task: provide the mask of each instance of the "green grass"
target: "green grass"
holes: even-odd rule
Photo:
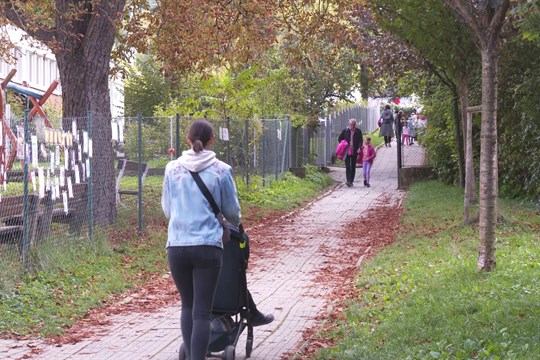
[[[258,178],[252,178],[250,186],[246,186],[241,180],[236,182],[241,203],[243,207],[261,207],[276,210],[283,210],[292,209],[300,206],[308,200],[317,196],[321,190],[333,183],[332,179],[312,166],[308,165],[305,179],[301,179],[287,171],[279,181],[273,181],[267,186],[262,186],[262,181]]]
[[[378,129],[368,135],[371,137],[372,146],[376,147],[384,142],[384,138],[383,137],[379,137],[379,129]]]
[[[461,226],[463,193],[458,189],[435,182],[427,182],[414,185],[405,204],[406,211],[402,221],[403,230],[394,243],[365,265],[358,277],[358,298],[346,312],[346,321],[339,324],[338,330],[322,335],[335,338],[339,345],[319,353],[317,359],[537,359],[540,351],[540,250],[538,243],[540,220],[530,206],[501,200],[501,211],[508,221],[498,226],[497,268],[489,274],[476,270],[478,229]]]
[[[168,271],[165,248],[167,233],[166,222],[161,210],[160,201],[163,176],[147,176],[144,185],[144,236],[140,239],[136,236],[137,226],[136,196],[130,196],[124,199],[129,208],[118,207],[118,222],[109,229],[97,229],[94,242],[82,239],[71,239],[65,242],[59,239],[41,244],[32,251],[32,270],[25,274],[20,274],[21,264],[0,256],[0,315],[0,336],[31,335],[47,336],[59,334],[93,308],[98,307],[114,299],[115,295],[123,293]],[[275,181],[269,186],[264,188],[239,186],[239,191],[243,213],[246,218],[255,218],[267,211],[285,210],[290,211],[321,193],[332,181],[329,176],[309,166],[306,180],[285,174],[283,181]],[[137,188],[136,177],[124,177],[122,186],[126,188]]]

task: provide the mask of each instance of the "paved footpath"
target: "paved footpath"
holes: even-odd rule
[[[342,184],[301,210],[292,221],[283,221],[276,225],[276,232],[291,239],[291,246],[280,248],[268,258],[258,258],[247,274],[249,287],[260,309],[264,312],[272,312],[275,316],[274,323],[254,329],[254,343],[251,359],[287,359],[289,354],[302,347],[302,332],[315,324],[316,316],[330,307],[325,297],[330,290],[315,280],[318,270],[324,266],[325,260],[320,254],[320,247],[336,246],[339,242],[337,238],[344,225],[354,220],[362,211],[379,204],[382,197],[394,204],[401,200],[405,192],[397,191],[396,146],[389,148],[379,147],[372,171],[371,188],[365,188],[362,183],[362,168],[357,169],[356,182],[352,188],[344,187],[345,173],[344,168],[331,168],[331,175]],[[181,342],[179,327],[179,305],[162,309],[156,313],[115,315],[109,319],[110,323],[99,334],[72,345],[52,346],[38,340],[24,341],[0,340],[0,359],[16,359],[29,358],[34,359],[75,360],[84,359],[101,360],[148,359],[171,360],[178,358],[178,349]],[[245,359],[245,331],[241,336],[236,353],[236,359]],[[24,357],[33,348],[40,349],[40,353]]]

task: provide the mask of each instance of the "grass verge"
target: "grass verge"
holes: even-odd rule
[[[533,209],[513,201],[500,200],[500,208],[507,221],[497,227],[497,268],[488,274],[476,270],[478,228],[461,226],[463,195],[459,189],[434,182],[425,182],[411,187],[402,221],[402,232],[394,243],[365,265],[357,278],[357,299],[349,304],[344,321],[321,337],[332,337],[338,345],[318,352],[316,359],[536,359],[540,353],[540,251],[538,245],[538,234],[540,230],[540,219]]]
[[[118,295],[143,285],[149,280],[168,271],[166,260],[165,245],[167,233],[167,223],[161,211],[160,201],[162,177],[148,176],[144,185],[144,237],[137,238],[137,216],[135,196],[126,200],[127,208],[118,207],[118,223],[110,229],[101,230],[92,243],[86,239],[72,239],[54,247],[33,249],[33,271],[25,274],[15,282],[4,281],[8,277],[0,276],[0,336],[5,337],[17,337],[48,336],[62,334],[65,329],[87,314],[90,309],[102,306],[117,299]],[[270,186],[262,188],[254,185],[249,188],[239,184],[239,190],[244,218],[256,221],[269,214],[288,212],[301,206],[318,195],[333,182],[330,177],[313,167],[307,167],[307,177],[303,179],[287,174],[279,181],[274,181]],[[0,274],[17,270],[3,265],[3,256],[0,260]],[[136,178],[126,178],[126,186],[136,188]]]

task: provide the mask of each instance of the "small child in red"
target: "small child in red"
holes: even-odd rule
[[[370,187],[370,172],[373,162],[373,160],[376,156],[376,152],[374,148],[371,144],[371,137],[366,136],[364,140],[364,144],[361,148],[363,169],[364,182],[364,186]]]

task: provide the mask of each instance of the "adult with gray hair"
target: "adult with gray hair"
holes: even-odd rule
[[[348,127],[343,130],[339,136],[338,143],[344,140],[348,143],[347,150],[346,148],[345,153],[344,160],[346,168],[346,186],[351,187],[354,181],[356,169],[356,163],[357,157],[360,151],[360,147],[363,142],[362,133],[360,129],[356,127],[357,123],[356,119],[352,118],[349,121]]]

